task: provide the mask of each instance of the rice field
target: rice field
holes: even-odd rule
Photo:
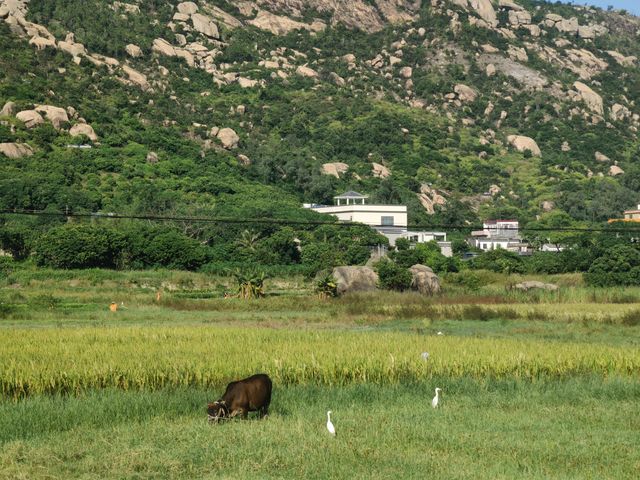
[[[505,290],[505,278],[497,278],[477,292],[451,286],[443,297],[427,298],[408,293],[363,294],[332,300],[318,300],[307,279],[270,279],[264,300],[222,299],[227,279],[180,272],[45,272],[19,270],[0,287],[0,478],[427,478],[637,478],[640,456],[634,447],[640,438],[637,408],[640,403],[640,287],[609,291],[583,288],[572,276],[551,279],[563,285],[559,293],[523,294]],[[258,372],[269,373],[275,384],[270,419],[207,425],[204,405],[221,394],[227,382]],[[328,437],[323,425],[330,408],[339,434],[336,439]],[[432,410],[430,402],[435,386],[443,389],[440,409]],[[113,301],[119,306],[115,313],[108,309]]]
[[[80,394],[92,389],[115,388],[126,390],[154,390],[167,388],[220,386],[230,379],[241,377],[250,372],[267,372],[279,386],[303,384],[341,386],[357,383],[391,384],[423,382],[433,378],[510,379],[529,381],[566,378],[581,375],[628,376],[640,373],[640,349],[576,344],[548,344],[544,342],[502,339],[479,339],[389,332],[317,331],[290,331],[283,329],[265,329],[207,326],[171,328],[124,327],[67,329],[17,329],[4,333],[0,342],[0,393],[5,397],[16,399],[39,394]],[[428,359],[423,359],[422,352],[429,353]]]

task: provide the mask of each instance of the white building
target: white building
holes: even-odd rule
[[[411,231],[407,231],[404,236],[406,238],[413,244],[422,243],[426,243],[434,240],[439,246],[442,254],[447,257],[453,256],[452,243],[446,241],[446,232],[427,232],[423,231],[417,232]]]
[[[472,232],[472,237],[468,240],[471,245],[484,251],[493,250],[500,248],[519,253],[529,253],[529,244],[523,243],[519,233],[519,222],[516,220],[488,220],[483,223],[483,230]]]
[[[444,256],[452,256],[451,243],[446,241],[446,232],[408,232],[408,223],[407,206],[401,205],[367,204],[368,196],[353,191],[349,191],[341,195],[334,197],[335,205],[331,206],[312,204],[304,204],[304,208],[309,208],[317,212],[336,216],[340,221],[360,223],[370,226],[388,238],[390,245],[394,246],[397,238],[405,238],[414,243],[421,243],[436,240]]]
[[[540,251],[545,252],[549,252],[558,253],[564,251],[565,247],[562,245],[552,244],[546,243],[541,246]]]

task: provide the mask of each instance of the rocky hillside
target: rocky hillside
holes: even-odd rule
[[[413,224],[471,224],[486,216],[516,216],[525,222],[550,216],[563,222],[601,222],[640,201],[640,69],[640,19],[620,12],[526,0],[216,0],[180,3],[171,0],[121,1],[75,0],[0,0],[0,207],[77,212],[111,211],[140,214],[309,217],[298,205],[303,202],[326,202],[346,188],[370,193],[375,201],[408,203]],[[204,231],[195,228],[189,235],[198,238]]]

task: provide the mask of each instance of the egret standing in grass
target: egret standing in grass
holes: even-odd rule
[[[440,388],[436,388],[435,391],[435,395],[433,399],[432,400],[431,404],[434,409],[438,407],[439,397],[439,393],[441,390]]]
[[[327,414],[327,421],[326,425],[327,429],[331,435],[336,436],[336,431],[334,426],[332,422],[331,423],[330,415],[332,412],[333,411],[328,411]]]

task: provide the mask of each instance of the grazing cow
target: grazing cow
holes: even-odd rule
[[[223,396],[217,401],[208,403],[207,409],[209,421],[218,422],[222,419],[228,419],[239,415],[246,420],[249,411],[258,411],[260,418],[267,416],[271,399],[272,387],[271,379],[265,374],[257,374],[245,379],[229,383]]]

